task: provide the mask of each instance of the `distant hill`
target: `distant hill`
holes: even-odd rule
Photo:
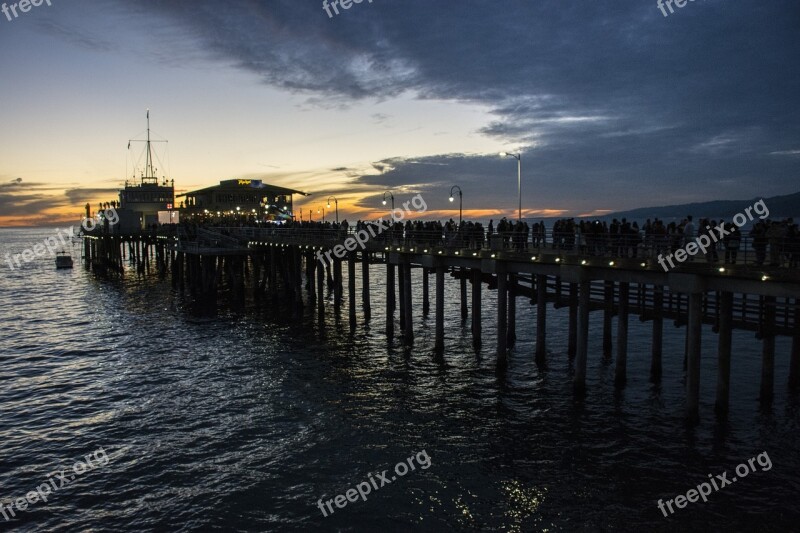
[[[598,218],[607,219],[624,217],[630,220],[637,220],[657,218],[667,221],[683,218],[687,215],[692,215],[696,218],[700,217],[716,219],[722,218],[729,220],[735,215],[756,202],[761,198],[754,198],[749,200],[713,201],[656,207],[640,208],[608,214]],[[794,194],[764,198],[771,219],[791,217],[800,220],[800,192]]]

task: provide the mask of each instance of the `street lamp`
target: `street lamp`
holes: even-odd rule
[[[521,196],[521,154],[514,154],[505,152],[501,152],[499,155],[502,157],[510,156],[516,158],[518,162],[518,199],[519,203],[518,220],[522,221],[521,220],[521,207],[522,203]]]
[[[339,222],[338,211],[338,199],[334,196],[329,196],[327,202],[327,207],[329,210],[331,206],[330,203],[331,198],[333,198],[335,203],[336,222],[337,226]]]
[[[458,194],[459,198],[459,227],[461,226],[462,218],[462,212],[463,196],[462,191],[460,187],[456,185],[451,187],[449,201],[452,202],[454,201],[453,190],[457,189]]]
[[[325,220],[325,209],[323,208],[318,208],[318,214],[321,213],[322,215],[322,221],[324,224]]]
[[[395,208],[394,205],[394,197],[393,195],[389,190],[385,191],[383,195],[383,199],[382,203],[384,206],[387,205],[386,199],[387,193],[391,198],[392,212],[392,214]]]

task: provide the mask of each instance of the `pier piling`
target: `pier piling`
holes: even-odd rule
[[[538,365],[544,363],[546,354],[546,314],[547,292],[547,275],[536,275],[537,313],[536,338],[535,359]]]
[[[370,269],[371,257],[369,253],[365,251],[361,251],[362,267],[362,304],[365,322],[369,322],[371,318],[370,284]]]
[[[497,345],[497,366],[504,369],[507,365],[507,301],[508,297],[507,276],[505,265],[497,264],[497,319],[496,323]]]
[[[480,346],[481,342],[481,292],[482,277],[480,269],[472,269],[472,327],[471,329],[474,347]]]
[[[412,277],[411,272],[412,270],[410,262],[406,257],[403,271],[404,273],[404,283],[405,295],[404,299],[405,303],[405,326],[404,339],[407,346],[413,345],[414,339],[413,319],[412,310]]]
[[[619,298],[617,328],[617,353],[615,369],[615,387],[620,388],[625,386],[627,378],[628,327],[629,317],[629,292],[630,284],[626,282],[620,282],[619,289]]]
[[[591,282],[583,278],[579,284],[579,292],[577,336],[575,366],[574,371],[574,387],[579,394],[585,392],[585,384],[588,353],[589,316],[590,306],[590,294]]]
[[[445,268],[440,259],[436,265],[435,288],[436,294],[435,327],[435,351],[441,353],[444,349],[444,278]]]
[[[516,312],[517,276],[513,274],[508,274],[508,303],[507,326],[507,342],[509,347],[513,347],[516,340]]]
[[[355,331],[357,322],[356,313],[356,293],[355,280],[356,276],[355,271],[355,252],[350,252],[348,255],[348,306],[349,326],[351,331]]]
[[[718,371],[715,410],[718,415],[723,416],[727,415],[729,404],[730,382],[730,373],[732,342],[733,302],[733,294],[729,292],[725,291],[720,293],[719,312],[718,357]]]
[[[776,318],[776,300],[774,296],[765,296],[763,299],[763,323],[762,334],[763,338],[762,363],[760,394],[760,402],[763,407],[768,407],[772,405],[774,388],[775,352],[775,337],[774,330]]]
[[[686,383],[687,397],[687,417],[690,423],[696,423],[699,419],[700,362],[701,356],[702,293],[695,292],[688,295],[688,313],[687,342],[688,346]]]

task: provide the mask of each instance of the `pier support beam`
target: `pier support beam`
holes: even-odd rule
[[[508,274],[508,294],[507,337],[508,346],[514,346],[516,339],[516,298],[517,276],[514,274]]]
[[[362,267],[362,303],[365,321],[369,322],[371,318],[370,284],[370,274],[369,270],[370,264],[370,254],[365,251],[361,251]]]
[[[590,305],[590,281],[586,280],[581,280],[579,284],[579,293],[576,355],[574,373],[574,387],[577,392],[582,393],[585,391],[585,384],[588,352],[589,317]]]
[[[687,353],[687,371],[686,376],[687,398],[687,418],[690,423],[696,423],[699,419],[700,364],[701,356],[702,293],[690,293],[688,298]]]
[[[436,297],[435,324],[435,350],[441,353],[444,349],[444,275],[445,269],[440,260],[436,267],[435,284]]]
[[[303,301],[302,294],[302,254],[299,247],[293,247],[290,255],[291,261],[292,277],[294,285],[294,290],[295,312],[298,317],[302,316]],[[242,268],[241,261],[237,261],[236,268],[237,276],[242,276]],[[243,297],[242,299],[242,305],[244,302]]]
[[[732,337],[733,307],[733,294],[730,292],[722,292],[719,297],[720,301],[718,351],[718,371],[715,410],[718,416],[724,416],[728,413],[729,403]]]
[[[604,359],[610,359],[612,356],[612,321],[614,309],[614,281],[605,281],[604,286],[605,306],[603,316],[603,355]]]
[[[537,364],[541,364],[545,362],[546,352],[546,308],[547,286],[547,275],[536,275],[537,306],[537,318],[536,341],[536,346],[535,359]]]
[[[412,310],[412,279],[411,272],[412,270],[409,258],[406,257],[403,271],[404,273],[404,288],[405,294],[404,298],[405,306],[405,324],[404,339],[407,346],[413,345],[414,341],[414,334]]]
[[[342,303],[343,297],[343,287],[342,264],[342,260],[337,258],[333,260],[334,270],[334,305],[336,309],[339,309]]]
[[[794,331],[792,341],[789,376],[789,387],[795,391],[800,385],[800,298],[796,298],[794,302]]]
[[[468,316],[467,288],[467,269],[462,267],[460,270],[460,293],[461,315],[462,324],[467,320]]]
[[[761,382],[760,391],[760,400],[762,407],[768,407],[772,405],[774,388],[775,352],[775,331],[774,331],[776,316],[776,298],[773,296],[765,296],[763,299],[763,320],[762,327],[763,341]]]
[[[406,325],[406,309],[405,286],[406,279],[405,274],[405,269],[409,267],[405,262],[403,257],[400,257],[400,261],[398,264],[398,281],[399,303],[400,327],[401,331],[405,331]]]
[[[429,293],[429,272],[427,268],[423,267],[422,272],[423,296],[422,294],[423,300],[422,310],[424,318],[428,316],[430,310]]]
[[[272,248],[269,253],[270,259],[270,270],[269,279],[270,293],[274,296],[277,292],[277,248]]]
[[[309,296],[312,301],[316,298],[316,277],[317,261],[312,252],[307,252],[305,255],[306,264],[307,280],[306,284]]]
[[[568,358],[571,362],[576,356],[577,335],[578,309],[578,283],[569,283],[569,307],[568,330]]]
[[[480,346],[481,342],[481,283],[482,285],[481,272],[479,269],[472,269],[472,327],[471,329],[473,341],[473,346]]]
[[[386,260],[387,273],[386,278],[386,331],[388,336],[390,337],[394,335],[394,311],[396,306],[395,297],[395,267],[390,261],[388,254],[387,253]]]
[[[355,280],[356,276],[355,259],[355,252],[350,252],[348,255],[348,313],[350,330],[353,331],[356,329],[356,293]]]
[[[325,288],[324,284],[325,268],[323,264],[318,264],[316,270],[316,274],[317,282],[316,286],[317,294],[317,299],[318,311],[321,315],[324,310],[324,292]]]
[[[664,293],[663,286],[654,286],[653,299],[653,315],[652,338],[651,360],[650,373],[650,381],[654,383],[660,383],[662,375],[662,360],[663,338],[663,315]]]
[[[497,269],[497,316],[496,326],[497,346],[497,366],[502,369],[507,367],[507,305],[508,293],[506,268],[504,263],[498,262],[496,267]]]
[[[627,378],[628,327],[629,317],[629,282],[621,282],[619,288],[619,300],[617,328],[617,353],[615,371],[615,386],[620,388],[625,386]]]

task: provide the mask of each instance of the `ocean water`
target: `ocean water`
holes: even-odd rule
[[[749,332],[734,333],[730,414],[726,423],[713,416],[716,375],[716,336],[704,326],[700,425],[690,428],[684,423],[683,330],[665,322],[664,377],[660,386],[648,382],[651,325],[631,318],[627,388],[614,390],[614,366],[601,358],[602,316],[593,312],[586,398],[575,398],[567,355],[566,309],[548,309],[547,368],[534,365],[535,307],[518,300],[517,337],[507,373],[495,371],[493,292],[484,290],[484,346],[473,349],[468,324],[460,323],[457,282],[446,283],[446,351],[439,357],[433,353],[433,315],[422,317],[420,276],[414,271],[415,345],[410,349],[385,335],[383,265],[372,266],[372,320],[349,332],[346,302],[338,316],[329,304],[320,322],[315,308],[307,305],[302,319],[294,319],[278,301],[249,302],[244,312],[233,313],[221,296],[219,317],[195,317],[187,297],[173,291],[169,280],[129,272],[123,281],[100,280],[82,268],[75,248],[76,269],[57,272],[49,255],[11,271],[3,259],[53,235],[54,229],[0,229],[0,502],[5,508],[64,469],[75,478],[7,521],[0,513],[0,530],[19,531],[784,531],[797,530],[800,462],[798,398],[786,392],[790,340],[777,339],[775,404],[768,410],[759,407],[760,345]],[[756,471],[665,518],[656,501],[675,498],[715,475],[735,476],[736,465],[766,451],[772,468],[755,463]],[[317,501],[335,498],[387,469],[388,483],[324,516]],[[411,457],[415,468],[400,477],[393,468]],[[93,468],[76,475],[73,464],[94,457]]]

